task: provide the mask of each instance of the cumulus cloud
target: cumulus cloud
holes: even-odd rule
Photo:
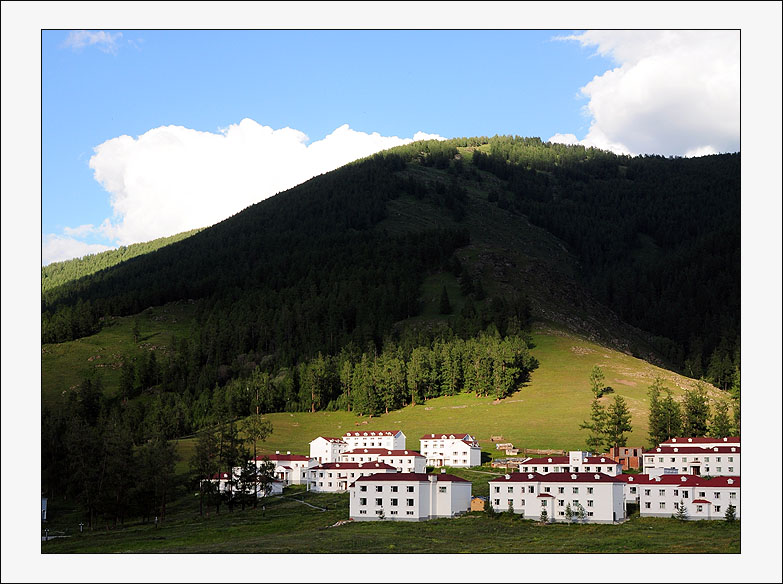
[[[66,235],[49,234],[42,237],[42,265],[46,265],[51,263],[85,256],[90,254],[99,253],[113,248],[104,244],[87,243]]]
[[[125,135],[111,139],[95,147],[89,163],[95,178],[110,195],[113,215],[97,227],[89,224],[63,230],[64,237],[52,235],[44,245],[54,246],[45,256],[62,258],[66,241],[97,234],[119,245],[127,245],[214,224],[261,200],[355,160],[389,148],[425,139],[445,139],[438,135],[417,132],[412,139],[356,131],[344,124],[322,139],[308,144],[309,138],[303,132],[288,127],[276,130],[248,118],[213,133],[178,126],[165,126],[152,129],[135,138]]]
[[[739,151],[740,45],[738,31],[588,31],[559,39],[577,41],[584,47],[594,47],[598,54],[612,59],[618,66],[594,78],[580,89],[581,95],[589,99],[584,111],[591,119],[590,130],[580,143],[621,153],[677,155],[700,155],[706,153]],[[562,141],[564,134],[556,134],[549,141]]]
[[[118,49],[118,42],[123,36],[121,31],[113,34],[105,31],[98,31],[79,30],[75,31],[70,31],[66,39],[63,44],[64,47],[79,50],[89,46],[95,46],[100,50],[106,53],[116,54]]]

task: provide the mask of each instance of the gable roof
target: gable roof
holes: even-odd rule
[[[697,475],[663,475],[656,477],[652,477],[648,474],[622,474],[617,477],[623,482],[629,484],[642,484],[646,485],[650,484],[710,487],[740,487],[740,476],[730,476],[714,477],[709,479],[701,477]]]
[[[383,481],[386,482],[429,482],[430,477],[435,477],[436,482],[455,482],[470,483],[466,479],[446,473],[435,473],[431,474],[423,473],[389,473],[387,474],[377,474],[358,478],[355,482]]]
[[[423,455],[416,451],[410,450],[384,450],[385,454],[382,454],[381,457],[416,457],[425,458]]]
[[[643,453],[647,455],[652,454],[700,454],[702,455],[714,453],[719,454],[739,454],[741,450],[740,446],[705,446],[701,447],[697,446],[660,446]]]
[[[521,465],[536,465],[561,464],[570,465],[570,458],[567,456],[559,456],[555,457],[544,457],[525,459],[520,462]],[[581,464],[600,464],[619,465],[620,463],[608,457],[603,457],[592,456],[581,459]]]
[[[509,474],[490,480],[489,483],[500,482],[539,482],[543,483],[562,482],[570,482],[574,483],[585,482],[589,483],[606,482],[621,482],[618,476],[613,476],[602,473],[589,473],[583,472],[577,473],[559,472],[546,474],[542,474],[537,472],[518,472]]]
[[[454,439],[463,440],[467,437],[472,437],[472,435],[464,433],[436,433],[434,434],[426,434],[419,439],[422,440],[445,439]]]
[[[340,443],[345,444],[344,440],[340,438],[333,437],[319,436],[310,443],[315,442],[315,440],[322,439],[327,441],[331,443]]]
[[[398,434],[402,434],[401,430],[392,431],[370,430],[366,430],[364,431],[348,432],[343,435],[343,439],[347,437],[370,437],[393,436],[397,436]]]
[[[670,445],[681,444],[685,445],[694,444],[696,445],[701,444],[740,444],[740,437],[724,437],[720,438],[710,437],[674,437],[660,443],[661,446],[666,445]]]

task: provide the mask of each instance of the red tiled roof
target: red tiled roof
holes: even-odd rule
[[[254,460],[261,461],[267,459],[271,461],[309,461],[310,457],[309,456],[290,454],[265,454],[263,455],[259,455],[254,458]]]
[[[555,497],[551,494],[547,493],[543,493],[536,496],[539,498],[547,497],[549,498],[553,498]]]
[[[653,484],[674,485],[712,487],[740,487],[740,476],[735,476],[716,477],[709,479],[703,478],[697,475],[662,475],[659,477],[651,477],[647,474],[623,474],[616,477],[624,482],[630,484]]]
[[[434,434],[426,434],[419,439],[422,440],[445,439],[455,439],[462,440],[466,437],[471,435],[464,433],[438,433]]]
[[[375,469],[396,471],[396,468],[382,462],[330,462],[328,463],[323,463],[317,467],[313,468],[309,470],[320,470],[324,469],[326,470],[349,469]]]
[[[349,455],[370,454],[376,454],[380,455],[390,451],[388,449],[380,448],[359,448],[351,450],[341,453],[341,456]]]
[[[613,476],[602,473],[575,473],[561,472],[545,474],[534,472],[517,472],[490,480],[489,483],[498,482],[587,482],[593,483],[598,482],[620,482],[619,476]]]
[[[408,482],[428,482],[430,477],[436,477],[436,481],[441,482],[470,482],[463,478],[453,475],[445,473],[425,474],[427,473],[390,473],[386,474],[378,474],[366,476],[358,478],[355,482],[379,481]]]
[[[400,457],[419,457],[424,458],[424,456],[417,451],[409,450],[384,450],[385,454],[381,455],[381,457],[395,456]]]
[[[730,445],[740,443],[740,437],[725,437],[721,438],[707,437],[675,437],[661,443],[661,445],[688,444],[721,443]]]
[[[316,441],[319,437],[330,442],[343,443],[345,442],[340,438],[332,437],[320,436],[315,439]]]
[[[695,499],[694,498],[693,503],[706,504],[713,504],[709,501],[704,499]]]
[[[645,455],[654,454],[698,454],[705,455],[713,453],[720,454],[739,454],[742,448],[738,446],[710,446],[706,447],[692,446],[675,446],[660,446],[644,452]]]
[[[533,458],[521,461],[521,465],[534,465],[563,464],[570,465],[570,458],[566,456],[560,456],[558,457],[547,457]],[[608,457],[587,457],[581,460],[581,464],[601,464],[618,465],[618,462]]]
[[[342,436],[343,438],[348,437],[363,437],[386,436],[395,436],[402,431],[398,430],[394,431],[366,430],[359,432],[348,432]]]

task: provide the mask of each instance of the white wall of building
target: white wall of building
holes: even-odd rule
[[[636,486],[639,502],[640,516],[645,517],[670,517],[678,512],[678,505],[684,504],[689,520],[708,519],[724,520],[728,504],[734,505],[736,518],[740,518],[741,512],[740,482],[739,477],[721,477],[713,479],[703,479],[689,475],[664,475],[664,476],[648,478],[638,477]]]
[[[705,448],[697,446],[677,447],[662,446],[643,453],[643,471],[646,475],[659,469],[675,469],[671,471],[680,474],[690,474],[704,476],[741,476],[741,457],[740,446],[716,446]]]
[[[319,437],[310,442],[310,451],[309,456],[314,459],[319,463],[337,462],[341,453],[349,449],[348,444],[340,439],[327,437],[323,437]]]
[[[438,467],[448,466],[453,467],[472,467],[481,465],[481,451],[477,441],[469,434],[431,434],[423,436],[420,440],[420,452],[426,459],[426,465]]]
[[[406,438],[402,431],[364,431],[348,432],[342,436],[342,440],[348,444],[347,450],[354,450],[362,448],[382,448],[390,450],[404,450],[406,447]]]

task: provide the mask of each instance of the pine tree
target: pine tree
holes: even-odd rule
[[[736,507],[730,503],[727,508],[725,514],[725,520],[729,523],[733,523],[736,519]]]
[[[732,425],[729,415],[729,404],[724,400],[717,400],[715,403],[713,416],[710,423],[709,435],[716,438],[723,438],[731,435]]]
[[[607,411],[606,426],[606,444],[607,450],[612,447],[626,446],[627,440],[626,432],[632,432],[630,412],[623,398],[615,394],[613,402],[609,407]]]
[[[697,381],[695,388],[685,390],[683,406],[683,432],[685,436],[692,437],[702,437],[706,435],[708,429],[709,407],[707,394],[703,384]]]
[[[677,507],[677,510],[673,517],[681,521],[684,521],[688,519],[688,513],[682,499],[681,499]]]
[[[587,449],[592,452],[601,452],[606,441],[607,412],[596,398],[592,403],[590,422],[586,421],[580,424],[580,429],[584,429],[589,430],[590,434],[586,440]]]
[[[600,398],[603,394],[605,390],[604,381],[604,376],[603,372],[600,367],[594,366],[592,370],[590,375],[590,379],[591,389],[596,399]]]

